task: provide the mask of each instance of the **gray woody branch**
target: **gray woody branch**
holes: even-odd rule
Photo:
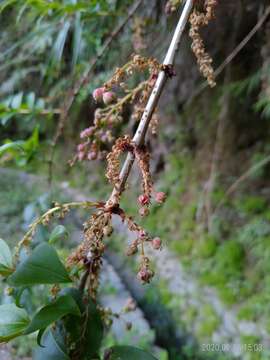
[[[194,4],[194,0],[186,0],[185,4],[176,28],[171,42],[163,63],[164,69],[160,71],[154,87],[150,96],[135,134],[133,138],[133,141],[138,147],[144,144],[146,134],[153,114],[157,106],[160,97],[168,78],[166,71],[166,67],[174,65],[174,62],[176,53],[179,47],[180,41]],[[114,188],[108,202],[110,206],[118,203],[120,194],[124,191],[126,183],[133,165],[135,159],[134,154],[128,153],[127,157],[120,173],[120,182],[118,186]]]

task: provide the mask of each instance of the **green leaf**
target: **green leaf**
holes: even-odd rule
[[[81,316],[80,310],[77,304],[73,298],[69,295],[65,295],[58,298],[58,299],[44,307],[36,313],[30,324],[24,333],[27,334],[34,332],[38,330],[47,328],[50,324],[58,320],[64,316],[68,314],[72,314],[77,316]]]
[[[11,274],[14,270],[12,262],[12,255],[8,245],[7,244],[4,240],[0,239],[0,274],[6,276]]]
[[[86,309],[87,318],[85,338],[84,349],[86,355],[90,358],[96,353],[97,353],[100,348],[103,337],[103,325],[100,313],[97,309],[95,304],[90,300],[88,305]]]
[[[81,310],[84,316],[82,316],[80,321],[72,315],[68,315],[65,319],[65,327],[70,338],[70,340],[76,344],[75,348],[81,352],[85,356],[90,359],[99,351],[103,337],[103,325],[100,313],[97,308],[95,304],[90,300],[86,306],[83,302],[82,299],[83,294],[76,289],[71,288],[65,289],[62,291],[71,295],[77,303]],[[84,335],[82,338],[82,328],[85,329]]]
[[[5,304],[0,306],[0,342],[6,342],[15,337],[20,336],[27,327],[30,321],[30,320],[25,310],[17,307],[13,304]]]
[[[68,237],[68,232],[64,226],[63,225],[59,225],[55,227],[52,232],[49,239],[49,243],[53,243],[57,241],[58,240],[63,239]]]
[[[69,356],[67,355],[67,351],[66,346],[65,346],[63,337],[58,333],[55,331],[50,330],[44,335],[43,340],[43,348],[39,347],[34,350],[33,355],[33,360],[70,360]]]
[[[69,21],[65,21],[62,28],[59,32],[54,44],[53,51],[53,57],[55,61],[60,62],[62,57],[63,52],[65,43],[67,39],[68,32],[71,24],[70,23]]]
[[[157,360],[154,356],[149,353],[146,352],[135,347],[127,346],[114,346],[107,350],[106,351],[106,355],[105,353],[104,359],[109,360]]]
[[[14,273],[8,279],[10,284],[14,286],[19,286],[41,284],[46,284],[65,283],[72,282],[65,268],[61,262],[54,248],[50,244],[44,243],[38,246],[33,250],[32,254],[28,257],[23,262],[19,264]]]
[[[23,147],[24,143],[24,141],[16,141],[14,142],[9,142],[1,146],[0,147],[0,156],[7,151],[12,150],[19,150],[23,152],[24,151]]]

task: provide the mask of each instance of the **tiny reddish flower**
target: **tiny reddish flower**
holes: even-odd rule
[[[145,283],[149,283],[153,276],[154,276],[154,272],[146,267],[142,267],[139,272],[138,271],[137,277],[143,284]]]
[[[145,217],[148,215],[149,215],[149,209],[147,207],[143,207],[141,208],[140,208],[139,212],[140,216]]]
[[[86,144],[79,144],[77,147],[78,152],[80,152],[84,151],[85,145]]]
[[[150,199],[148,195],[144,194],[140,195],[138,198],[138,202],[143,206],[148,205],[150,203]]]
[[[140,230],[139,233],[139,239],[144,240],[147,238],[147,232],[144,230]]]
[[[162,242],[160,238],[159,237],[155,237],[152,241],[151,244],[152,242],[152,246],[155,250],[159,250],[161,248],[162,244]]]
[[[106,88],[103,87],[95,89],[93,93],[93,97],[96,102],[102,102],[103,98],[103,96],[105,89]]]
[[[156,202],[160,204],[165,202],[166,198],[166,194],[163,192],[158,192],[155,194],[155,198]]]
[[[90,151],[87,156],[88,160],[92,161],[90,160],[96,160],[97,158],[97,153],[93,151]]]
[[[116,100],[116,96],[114,92],[110,91],[108,92],[104,92],[103,95],[103,101],[105,105],[108,105],[112,103]]]
[[[95,129],[94,127],[90,127],[85,129],[80,133],[80,137],[83,138],[89,137],[94,134]]]

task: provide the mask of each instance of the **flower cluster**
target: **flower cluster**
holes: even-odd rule
[[[73,164],[75,161],[103,159],[106,155],[106,151],[107,145],[111,145],[114,140],[113,131],[116,126],[123,121],[123,110],[128,104],[133,106],[133,111],[132,120],[139,120],[142,114],[151,91],[156,81],[160,65],[155,59],[143,57],[139,55],[134,55],[130,61],[121,68],[117,68],[111,79],[101,87],[94,90],[93,97],[98,106],[95,112],[93,125],[83,130],[80,134],[82,141],[77,147],[77,153],[75,158],[71,163]],[[129,88],[127,84],[129,78],[137,73],[143,73],[148,70],[149,76],[147,80],[141,82],[133,88]],[[153,133],[156,131],[157,121],[157,117],[154,117],[152,124]]]
[[[216,84],[214,77],[214,71],[212,65],[212,59],[205,49],[203,41],[200,35],[199,31],[202,26],[206,26],[209,22],[214,16],[214,9],[217,4],[217,0],[205,0],[204,5],[204,12],[199,11],[197,8],[194,9],[190,17],[190,21],[191,27],[189,33],[192,40],[192,44],[191,47],[197,59],[200,71],[207,80],[210,87],[214,87]]]
[[[146,49],[146,45],[144,41],[145,31],[145,20],[144,20],[140,17],[134,17],[133,22],[133,29],[132,41],[133,47],[136,53],[138,53]]]

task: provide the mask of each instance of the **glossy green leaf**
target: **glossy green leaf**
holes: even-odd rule
[[[65,346],[63,337],[55,331],[50,330],[43,336],[42,341],[42,346],[44,347],[39,347],[34,350],[33,353],[33,360],[70,360],[69,356],[67,354],[67,350]]]
[[[13,304],[5,304],[0,306],[0,342],[6,342],[13,338],[21,335],[27,327],[30,321],[29,317],[24,309],[20,308]]]
[[[0,239],[0,274],[5,276],[9,275],[14,271],[12,261],[12,255],[8,245],[7,244],[4,240]]]
[[[14,286],[19,286],[41,284],[46,284],[65,283],[72,282],[65,268],[61,262],[54,248],[50,245],[46,243],[42,243],[33,250],[32,254],[28,257],[23,262],[19,264],[15,271],[9,278],[9,283]]]
[[[68,236],[68,232],[64,226],[63,225],[59,225],[55,227],[52,232],[49,239],[49,243],[53,243],[57,241],[62,239],[66,239]]]
[[[9,142],[1,146],[0,147],[0,156],[4,153],[11,150],[18,150],[23,152],[24,151],[23,147],[24,145],[24,141],[16,141],[14,142]]]
[[[114,346],[107,350],[106,350],[105,354],[104,359],[109,360],[157,360],[154,356],[149,353],[135,347],[127,346]]]
[[[80,321],[72,315],[68,315],[65,320],[65,327],[69,335],[72,342],[77,343],[77,347],[87,358],[91,359],[93,355],[99,351],[103,337],[103,325],[101,317],[99,312],[95,304],[90,300],[86,306],[82,300],[82,293],[75,289],[70,288],[68,289],[64,289],[64,291],[70,294],[74,299],[77,303],[81,310],[84,315]],[[83,338],[81,330],[83,327],[85,331]]]
[[[77,316],[81,316],[80,310],[77,304],[73,298],[69,295],[64,295],[66,296],[61,296],[53,302],[44,307],[36,313],[27,329],[25,330],[25,334],[29,334],[38,330],[47,328],[50,324],[58,320],[64,316],[68,314],[72,314]]]
[[[103,337],[103,325],[101,317],[99,312],[97,309],[95,304],[91,301],[90,301],[86,309],[86,312],[88,315],[86,326],[85,341],[84,346],[85,344],[85,346],[84,350],[86,355],[91,358],[93,355],[99,351]]]

